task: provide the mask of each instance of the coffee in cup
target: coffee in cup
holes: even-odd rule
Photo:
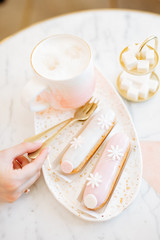
[[[31,64],[33,71],[33,79],[28,82],[24,89],[23,94],[23,100],[27,103],[31,110],[36,111],[42,111],[50,106],[56,109],[70,109],[79,107],[86,103],[91,97],[95,88],[95,81],[94,74],[93,59],[91,50],[89,46],[85,41],[80,38],[76,36],[65,34],[59,34],[61,35],[56,35],[43,40],[35,46],[32,52],[31,57]],[[41,101],[36,101],[39,99]]]

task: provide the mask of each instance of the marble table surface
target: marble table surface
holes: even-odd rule
[[[33,113],[29,112],[22,104],[20,97],[21,90],[27,81],[31,78],[30,57],[31,51],[38,41],[48,36],[59,33],[69,33],[78,35],[90,43],[94,51],[95,62],[105,77],[115,85],[116,77],[121,69],[119,62],[119,55],[121,50],[127,45],[138,41],[139,42],[151,35],[156,35],[160,40],[160,17],[159,15],[133,11],[113,10],[99,10],[93,11],[80,12],[54,18],[33,26],[27,29],[22,31],[0,43],[0,150],[19,143],[34,133]],[[99,223],[86,222],[73,215],[61,206],[54,198],[49,191],[44,181],[42,175],[35,185],[31,187],[31,191],[28,195],[24,194],[21,198],[14,203],[10,204],[6,203],[0,203],[0,240],[18,239],[32,240],[55,239],[77,240],[86,239],[101,240],[105,239],[114,240],[136,240],[134,239],[156,240],[160,239],[160,197],[146,181],[142,180],[140,191],[134,202],[124,211],[118,216],[107,222]],[[159,126],[160,118],[160,94],[158,94],[148,102],[136,104],[124,101],[133,119],[139,138],[145,140],[160,140],[160,130]]]

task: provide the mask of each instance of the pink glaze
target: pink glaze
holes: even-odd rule
[[[68,161],[64,161],[66,162],[62,162],[61,167],[61,168],[64,173],[71,173],[73,169],[72,163]]]
[[[122,133],[118,133],[114,135],[113,135],[109,141],[108,142],[99,160],[93,172],[92,173],[94,177],[97,172],[97,175],[99,179],[98,186],[93,186],[93,184],[89,184],[90,180],[87,181],[87,184],[84,191],[83,198],[84,204],[85,204],[87,208],[94,209],[99,207],[104,203],[105,203],[109,196],[114,181],[122,159],[128,148],[130,143],[129,140],[128,136]],[[113,156],[110,150],[114,148],[112,147],[116,148],[115,147],[119,149],[118,153],[119,151],[118,157],[113,158]]]

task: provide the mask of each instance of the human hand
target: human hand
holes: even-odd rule
[[[42,150],[42,151],[36,159],[31,162],[29,162],[27,158],[23,156],[23,154],[33,152],[40,148],[42,144],[40,143],[32,143],[26,142],[28,143],[23,143],[2,151],[0,151],[0,199],[8,202],[12,202],[18,199],[25,191],[27,189],[39,178],[40,174],[41,168],[48,153],[48,149],[46,148]]]

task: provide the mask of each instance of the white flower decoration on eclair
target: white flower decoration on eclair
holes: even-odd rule
[[[107,114],[103,115],[105,114],[100,115],[100,117],[96,120],[98,121],[98,125],[99,125],[101,129],[106,129],[106,130],[110,128],[111,125],[112,127],[113,122],[113,118]]]
[[[120,160],[120,159],[123,155],[123,150],[117,145],[115,146],[111,145],[111,149],[108,150],[108,155],[111,159],[112,157],[112,160]]]
[[[92,188],[97,187],[100,185],[98,184],[102,182],[102,175],[100,175],[97,171],[94,176],[91,172],[88,178],[87,179],[88,181],[87,186],[91,185]]]
[[[75,149],[75,150],[82,146],[82,145],[84,141],[84,139],[80,136],[76,137],[78,138],[74,137],[73,139],[70,144],[71,144],[71,147]]]

